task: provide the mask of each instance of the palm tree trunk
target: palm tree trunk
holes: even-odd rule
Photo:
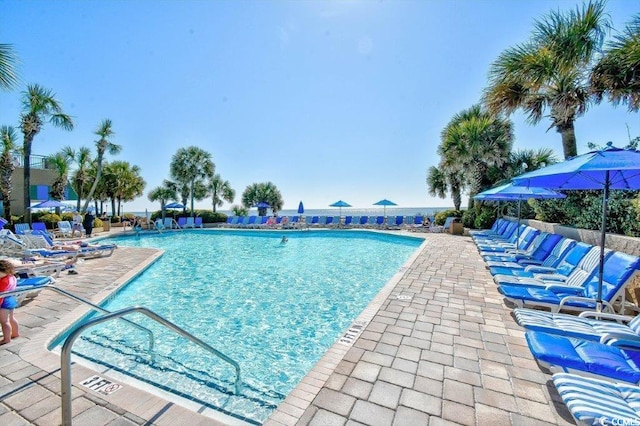
[[[563,151],[565,160],[571,158],[577,155],[577,143],[575,134],[574,125],[573,121],[572,121],[563,125],[558,125],[557,130],[561,134],[562,138]]]
[[[34,138],[35,134],[26,134],[24,137],[24,143],[23,147],[24,155],[23,167],[24,189],[24,207],[25,211],[24,220],[27,223],[31,224],[31,210],[29,209],[31,200],[30,197],[30,158],[32,146],[32,142]]]

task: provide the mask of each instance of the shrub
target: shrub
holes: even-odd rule
[[[436,225],[444,225],[445,222],[447,217],[451,216],[458,217],[458,218],[462,217],[463,213],[462,211],[456,210],[450,209],[452,210],[447,210],[439,212],[435,215],[435,221]]]
[[[462,222],[464,227],[469,228],[474,228],[475,226],[475,220],[476,216],[475,209],[471,209],[464,211],[464,212],[462,216]]]
[[[100,219],[95,217],[93,226],[96,228],[103,227],[103,221]]]
[[[54,213],[46,213],[41,216],[39,221],[41,221],[45,223],[47,227],[48,228],[52,229],[57,228],[57,225],[59,221],[63,220],[60,216]]]
[[[214,212],[207,210],[196,210],[196,216],[202,217],[204,223],[215,223],[226,222],[227,218],[226,214],[218,212]]]
[[[496,219],[495,211],[491,209],[482,209],[476,217],[474,221],[474,228],[479,229],[486,229],[491,228]]]
[[[112,223],[120,223],[120,217],[118,216],[111,216],[110,221]]]

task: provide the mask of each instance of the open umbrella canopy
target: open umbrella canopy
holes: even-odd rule
[[[396,206],[397,204],[387,199],[383,199],[379,201],[373,204],[375,205],[379,205],[384,206],[384,216],[386,216],[386,206]]]
[[[346,202],[342,200],[335,202],[329,206],[331,207],[339,207],[339,214],[341,217],[341,208],[344,207],[351,207],[351,205]]]
[[[165,208],[170,209],[182,209],[186,207],[182,204],[177,202],[173,202],[166,205],[165,204]]]
[[[495,187],[482,192],[473,197],[474,199],[481,200],[510,201],[532,199],[563,198],[566,198],[566,195],[545,188],[522,186],[516,186],[511,183],[506,184]]]
[[[260,208],[267,208],[271,207],[269,203],[261,201],[256,204],[255,207]]]
[[[521,211],[521,201],[529,199],[541,199],[566,198],[566,195],[555,191],[544,188],[536,187],[515,186],[511,183],[506,184],[495,187],[482,192],[473,197],[475,200],[500,201],[518,201],[517,216],[518,214],[518,224],[520,223]],[[519,225],[516,231],[517,231],[517,241],[519,241]]]
[[[59,201],[55,200],[48,200],[31,206],[30,205],[29,209],[50,208],[55,208],[59,207],[62,208],[67,207],[67,205]]]
[[[300,201],[297,212],[299,214],[303,214],[304,212],[304,206],[302,201]]]
[[[598,292],[597,309],[601,310],[602,284],[604,261],[604,253],[606,234],[607,202],[610,189],[627,190],[640,190],[640,151],[614,147],[610,141],[604,149],[577,156],[563,162],[555,164],[518,176],[512,180],[515,186],[535,186],[558,190],[603,190],[600,254],[600,261],[598,277]]]

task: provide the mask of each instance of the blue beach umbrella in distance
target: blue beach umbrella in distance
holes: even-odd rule
[[[386,218],[386,206],[396,206],[397,204],[387,199],[383,199],[373,204],[375,205],[379,205],[384,206],[384,215]]]
[[[344,207],[351,207],[351,205],[344,201],[340,200],[330,205],[332,207],[339,207],[339,215],[342,216],[341,213],[341,208]]]
[[[473,197],[475,200],[500,201],[518,201],[518,224],[520,224],[521,210],[521,201],[531,199],[541,199],[566,198],[566,195],[544,188],[534,187],[515,186],[511,183],[506,184],[495,187],[482,192]],[[519,242],[519,225],[517,231],[517,242]]]
[[[304,206],[302,201],[300,201],[297,212],[299,214],[303,214],[304,212]]]
[[[640,190],[640,151],[632,149],[623,149],[614,147],[610,141],[604,149],[591,152],[574,157],[563,162],[554,164],[516,177],[512,179],[515,186],[535,186],[558,190],[603,190],[600,253],[600,261],[598,275],[597,310],[600,311],[602,307],[602,283],[604,263],[604,252],[606,236],[607,203],[610,190]]]
[[[183,209],[186,207],[182,204],[177,202],[173,202],[166,205],[165,204],[165,208],[170,209]]]

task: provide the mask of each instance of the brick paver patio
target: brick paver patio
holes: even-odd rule
[[[540,370],[527,349],[522,329],[512,319],[470,238],[438,234],[425,234],[427,239],[421,250],[388,284],[340,341],[334,344],[316,366],[289,395],[266,423],[270,425],[447,425],[513,425],[574,424],[550,382],[550,375]],[[21,327],[21,337],[0,348],[0,426],[32,424],[47,426],[60,424],[60,357],[46,350],[46,343],[87,309],[51,291],[44,291],[16,311]],[[74,363],[73,372],[73,403],[74,425],[204,425],[221,424],[216,420],[129,385],[110,395],[99,394],[78,385],[81,380],[97,373]],[[111,258],[87,260],[78,267],[80,275],[62,275],[56,285],[97,303],[159,256],[159,250],[120,247]]]

